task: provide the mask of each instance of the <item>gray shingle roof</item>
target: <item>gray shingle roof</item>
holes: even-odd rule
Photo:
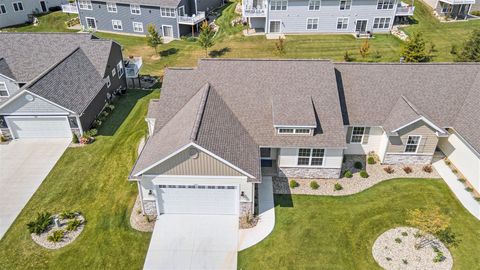
[[[316,127],[316,119],[313,105],[312,100],[310,96],[302,96],[294,94],[296,91],[292,89],[291,93],[284,95],[277,95],[273,96],[272,112],[273,114],[273,124],[277,126],[291,126],[312,127]]]
[[[136,4],[153,6],[170,7],[176,7],[180,4],[181,0],[116,0],[115,2],[119,3],[132,4]]]

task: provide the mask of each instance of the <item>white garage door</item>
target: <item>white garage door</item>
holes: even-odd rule
[[[7,124],[11,131],[13,136],[15,139],[24,138],[67,138],[72,136],[70,128],[67,117],[61,116],[43,116],[21,117],[15,117],[6,117]]]
[[[157,197],[160,213],[171,214],[209,214],[238,215],[238,206],[239,202],[238,187],[231,185],[218,186],[208,185],[159,185],[157,189]]]

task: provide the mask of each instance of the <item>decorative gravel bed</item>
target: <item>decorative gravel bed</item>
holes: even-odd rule
[[[80,234],[83,230],[85,225],[85,218],[81,214],[77,213],[74,218],[68,219],[64,219],[60,218],[60,214],[53,215],[52,218],[55,220],[57,217],[61,226],[57,226],[54,221],[53,224],[49,226],[48,230],[38,235],[34,233],[31,234],[32,239],[39,245],[48,249],[58,249],[63,247],[73,242]],[[50,236],[53,232],[58,230],[63,230],[64,234],[63,238],[58,242],[53,242],[48,240],[48,236]],[[70,231],[66,230],[68,222],[74,219],[81,220],[81,223],[76,230]]]
[[[153,232],[154,227],[156,219],[156,216],[151,216],[143,215],[141,207],[140,196],[138,195],[131,213],[130,220],[131,227],[136,230],[144,232]]]
[[[420,231],[411,227],[399,227],[389,230],[380,235],[375,242],[372,248],[372,254],[376,262],[382,267],[387,270],[400,269],[445,270],[452,269],[453,263],[452,255],[442,242],[430,235],[425,237],[433,240],[424,242],[423,246],[417,249],[416,244],[426,241],[414,236]]]
[[[367,164],[365,156],[360,156],[352,155],[346,156],[346,160],[343,165],[342,172],[349,169],[353,174],[353,178],[347,178],[343,177],[339,179],[301,179],[295,178],[273,177],[273,189],[275,194],[297,194],[320,195],[330,195],[334,196],[349,195],[357,193],[371,187],[376,184],[389,179],[396,178],[441,178],[432,166],[432,173],[423,172],[423,165],[409,165],[413,172],[407,174],[403,169],[404,165],[382,165],[378,163],[374,164]],[[353,164],[358,161],[361,161],[370,177],[366,178],[360,177],[360,170],[354,168]],[[294,180],[299,183],[299,186],[292,188],[289,187],[289,180]],[[315,181],[319,184],[319,188],[314,190],[310,186],[311,181]],[[395,170],[390,175],[383,169],[388,166]],[[342,190],[334,190],[334,186],[337,182],[342,186]]]

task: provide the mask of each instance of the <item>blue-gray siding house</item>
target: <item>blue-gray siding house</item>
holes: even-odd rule
[[[223,0],[124,0],[111,2],[105,1],[93,1],[79,0],[76,3],[81,25],[87,30],[139,35],[147,35],[147,25],[154,25],[164,38],[169,39],[175,39],[192,33],[192,31],[196,31],[197,25],[206,19],[206,13],[213,9],[222,5]]]
[[[0,0],[0,28],[2,28],[26,23],[31,21],[32,15],[44,13],[48,12],[50,8],[54,7],[59,6],[69,1],[67,0]]]

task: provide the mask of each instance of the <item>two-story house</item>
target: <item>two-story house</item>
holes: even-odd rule
[[[424,2],[432,8],[437,16],[442,16],[457,20],[462,19],[460,20],[468,19],[469,15],[472,11],[480,11],[480,0],[425,0]]]
[[[50,8],[59,6],[69,1],[67,0],[0,0],[0,28],[27,23],[27,22],[31,22],[33,18],[32,15],[37,14],[44,13],[48,12]]]
[[[206,19],[206,14],[213,9],[222,5],[223,0],[134,0],[100,1],[80,0],[75,3],[76,7],[72,12],[78,12],[81,23],[84,29],[89,30],[108,32],[139,35],[147,35],[147,25],[154,25],[164,38],[169,39],[176,39],[182,36],[191,34],[198,31],[198,25]]]
[[[357,33],[361,34],[369,32],[389,32],[396,18],[413,15],[414,7],[398,0],[243,0],[243,16],[251,28],[257,32],[290,34],[299,33]]]

